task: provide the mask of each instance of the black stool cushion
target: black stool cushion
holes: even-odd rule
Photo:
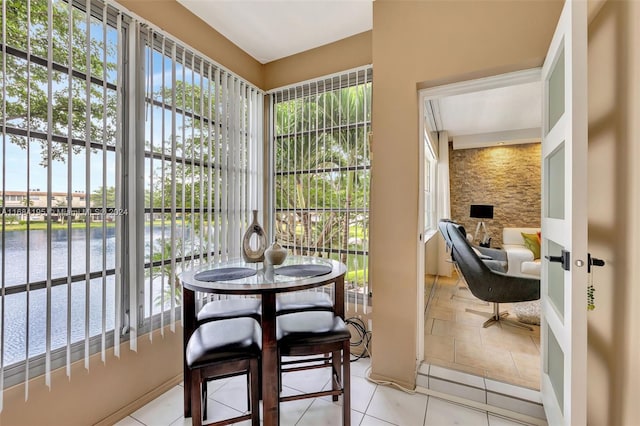
[[[314,311],[295,313],[280,316],[277,320],[277,333],[279,343],[282,347],[304,345],[315,345],[341,342],[351,337],[350,333],[345,325],[343,320],[332,312]]]
[[[308,310],[333,310],[333,300],[329,295],[323,292],[302,291],[300,292],[294,292],[278,295],[276,301],[276,312],[296,312]]]
[[[209,321],[214,321],[224,319],[243,317],[252,317],[259,321],[261,314],[261,303],[260,299],[248,298],[240,298],[236,299],[216,300],[207,303],[197,314],[197,321],[201,323]]]
[[[190,338],[188,342],[185,354],[187,364],[189,368],[198,368],[214,362],[255,357],[259,357],[261,349],[261,330],[259,325],[253,318],[236,318],[206,323],[198,327]]]

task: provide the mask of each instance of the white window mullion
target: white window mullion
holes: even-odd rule
[[[142,231],[142,240],[144,240],[144,204],[141,212],[138,203],[138,177],[143,175],[138,166],[139,156],[144,166],[144,145],[135,142],[144,139],[144,127],[140,129],[138,109],[140,91],[144,95],[144,87],[139,87],[141,70],[138,69],[141,55],[139,49],[141,45],[140,23],[134,22],[131,28],[128,47],[129,53],[129,66],[128,70],[129,94],[127,105],[129,124],[127,142],[128,147],[127,158],[127,166],[129,178],[127,182],[127,202],[129,207],[128,226],[129,250],[128,262],[129,308],[128,322],[129,342],[131,351],[137,351],[139,328],[144,315],[144,267],[144,243],[140,241],[140,231]]]

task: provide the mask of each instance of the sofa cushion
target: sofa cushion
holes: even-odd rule
[[[540,230],[540,228],[503,228],[503,245],[523,245],[523,239],[521,233],[530,233],[534,234]]]
[[[537,234],[530,234],[522,232],[521,234],[524,242],[525,247],[532,251],[533,255],[535,260],[540,258],[540,244],[538,240]]]
[[[540,277],[541,267],[540,259],[538,259],[533,261],[528,261],[522,262],[521,267],[521,272],[524,274]]]

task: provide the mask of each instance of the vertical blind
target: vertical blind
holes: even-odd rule
[[[219,261],[239,255],[239,241],[249,221],[249,211],[262,205],[261,193],[262,163],[262,92],[199,54],[114,6],[99,1],[27,0],[1,0],[1,94],[0,202],[2,207],[0,246],[0,410],[2,389],[23,381],[27,398],[29,378],[44,374],[47,386],[51,386],[50,370],[64,366],[71,377],[71,363],[84,358],[84,368],[90,368],[90,355],[98,352],[103,363],[109,347],[119,357],[123,342],[135,351],[138,336],[158,328],[175,330],[181,297],[177,275],[185,265]]]
[[[348,266],[345,279],[346,299],[354,304],[356,310],[367,310],[371,291],[368,280],[369,200],[370,177],[369,136],[371,125],[371,94],[372,68],[368,66],[343,73],[271,91],[271,133],[274,234],[279,243],[296,254],[323,256],[339,260]]]
[[[175,306],[180,303],[181,293],[176,276],[182,268],[208,262],[218,262],[240,256],[240,241],[250,221],[250,210],[262,210],[262,124],[263,95],[260,91],[161,34],[149,28],[144,32],[146,67],[144,174],[144,219],[145,274],[141,312],[138,322],[156,317],[160,320],[151,325],[162,328],[165,324],[164,312],[169,312],[168,322],[174,327]]]

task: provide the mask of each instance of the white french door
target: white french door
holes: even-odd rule
[[[586,425],[587,282],[587,30],[587,2],[566,0],[542,70],[543,105],[542,172],[542,244],[543,255],[541,283],[542,320],[541,324],[542,370],[541,390],[548,423],[552,425]]]

